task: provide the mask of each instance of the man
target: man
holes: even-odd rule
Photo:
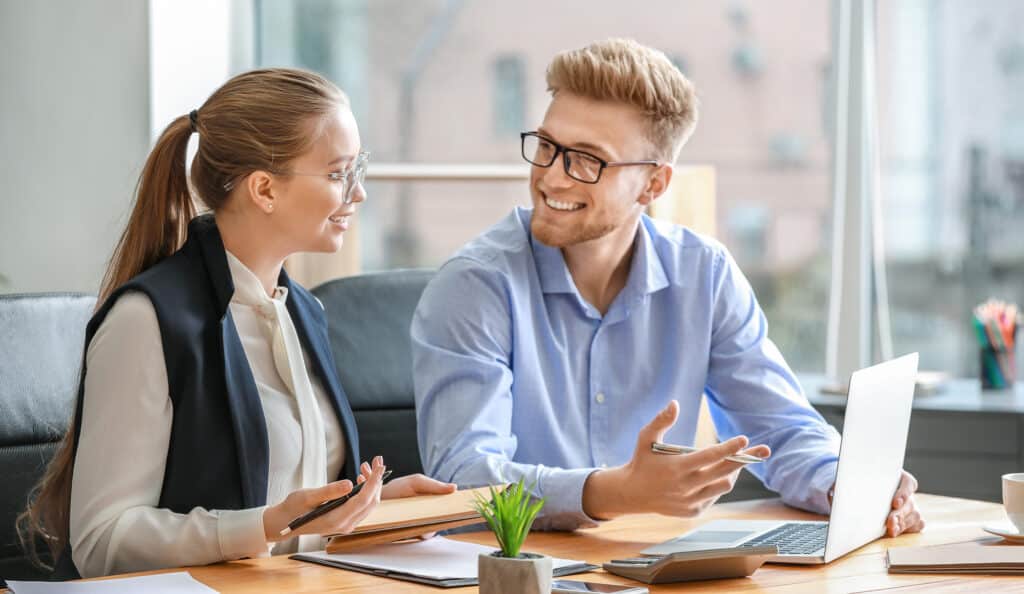
[[[794,375],[766,334],[768,325],[747,281],[722,245],[680,227],[652,221],[642,211],[669,186],[676,157],[697,123],[697,101],[691,84],[662,53],[627,40],[609,40],[557,55],[546,73],[552,100],[540,128],[522,135],[523,157],[533,165],[529,184],[534,209],[519,209],[463,248],[442,267],[421,298],[412,326],[419,446],[427,474],[468,487],[524,479],[547,502],[540,528],[572,529],[634,511],[691,517],[700,513],[732,488],[741,466],[724,458],[741,451],[771,458],[749,469],[791,505],[827,514],[836,471],[839,436],[808,404]],[[701,395],[706,393],[718,433],[726,441],[688,456],[664,456],[650,452],[651,442],[693,443]],[[922,529],[923,523],[912,498],[917,482],[904,471],[886,527],[890,535]]]

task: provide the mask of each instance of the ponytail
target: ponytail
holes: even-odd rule
[[[185,166],[187,145],[194,127],[189,116],[180,116],[165,129],[148,157],[136,187],[134,204],[128,223],[115,248],[102,282],[97,303],[97,309],[115,289],[176,251],[184,241],[188,224],[196,213],[188,185]]]

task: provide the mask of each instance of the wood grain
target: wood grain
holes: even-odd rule
[[[1024,590],[1021,579],[1013,577],[961,577],[945,575],[889,575],[884,565],[886,548],[956,542],[984,536],[981,525],[1005,519],[1002,506],[993,503],[919,494],[918,503],[928,523],[923,533],[875,541],[826,566],[804,566],[766,565],[748,578],[649,586],[652,594],[667,592],[805,593],[810,594],[864,592],[941,592],[970,591],[1016,592]],[[634,555],[645,546],[676,536],[704,522],[717,518],[783,519],[821,519],[817,516],[783,506],[777,499],[718,504],[701,518],[689,520],[653,515],[639,515],[606,522],[597,528],[569,533],[532,533],[527,540],[525,550],[599,564],[610,559]],[[349,594],[366,593],[439,593],[441,589],[329,568],[279,557],[237,561],[187,569],[195,578],[224,593],[328,592]],[[632,583],[622,578],[598,571],[573,577],[582,580],[612,583]],[[451,538],[496,546],[493,536],[488,531],[458,535]],[[477,587],[457,589],[460,594],[476,593]]]

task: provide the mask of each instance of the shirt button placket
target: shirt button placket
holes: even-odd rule
[[[590,440],[593,460],[601,467],[607,467],[605,446],[607,442],[608,412],[605,406],[607,396],[600,388],[599,371],[602,367],[600,362],[599,349],[603,326],[599,325],[595,331],[590,350],[590,363],[589,368],[590,372],[589,385],[593,400],[591,411],[591,431]]]

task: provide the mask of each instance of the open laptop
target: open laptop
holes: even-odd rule
[[[830,521],[804,521],[715,520],[681,536],[643,550],[643,555],[664,555],[676,552],[728,547],[777,545],[779,553],[768,562],[803,564],[825,564],[885,534],[885,521],[891,509],[891,501],[899,482],[904,460],[919,354],[913,353],[856,372],[851,376]]]

